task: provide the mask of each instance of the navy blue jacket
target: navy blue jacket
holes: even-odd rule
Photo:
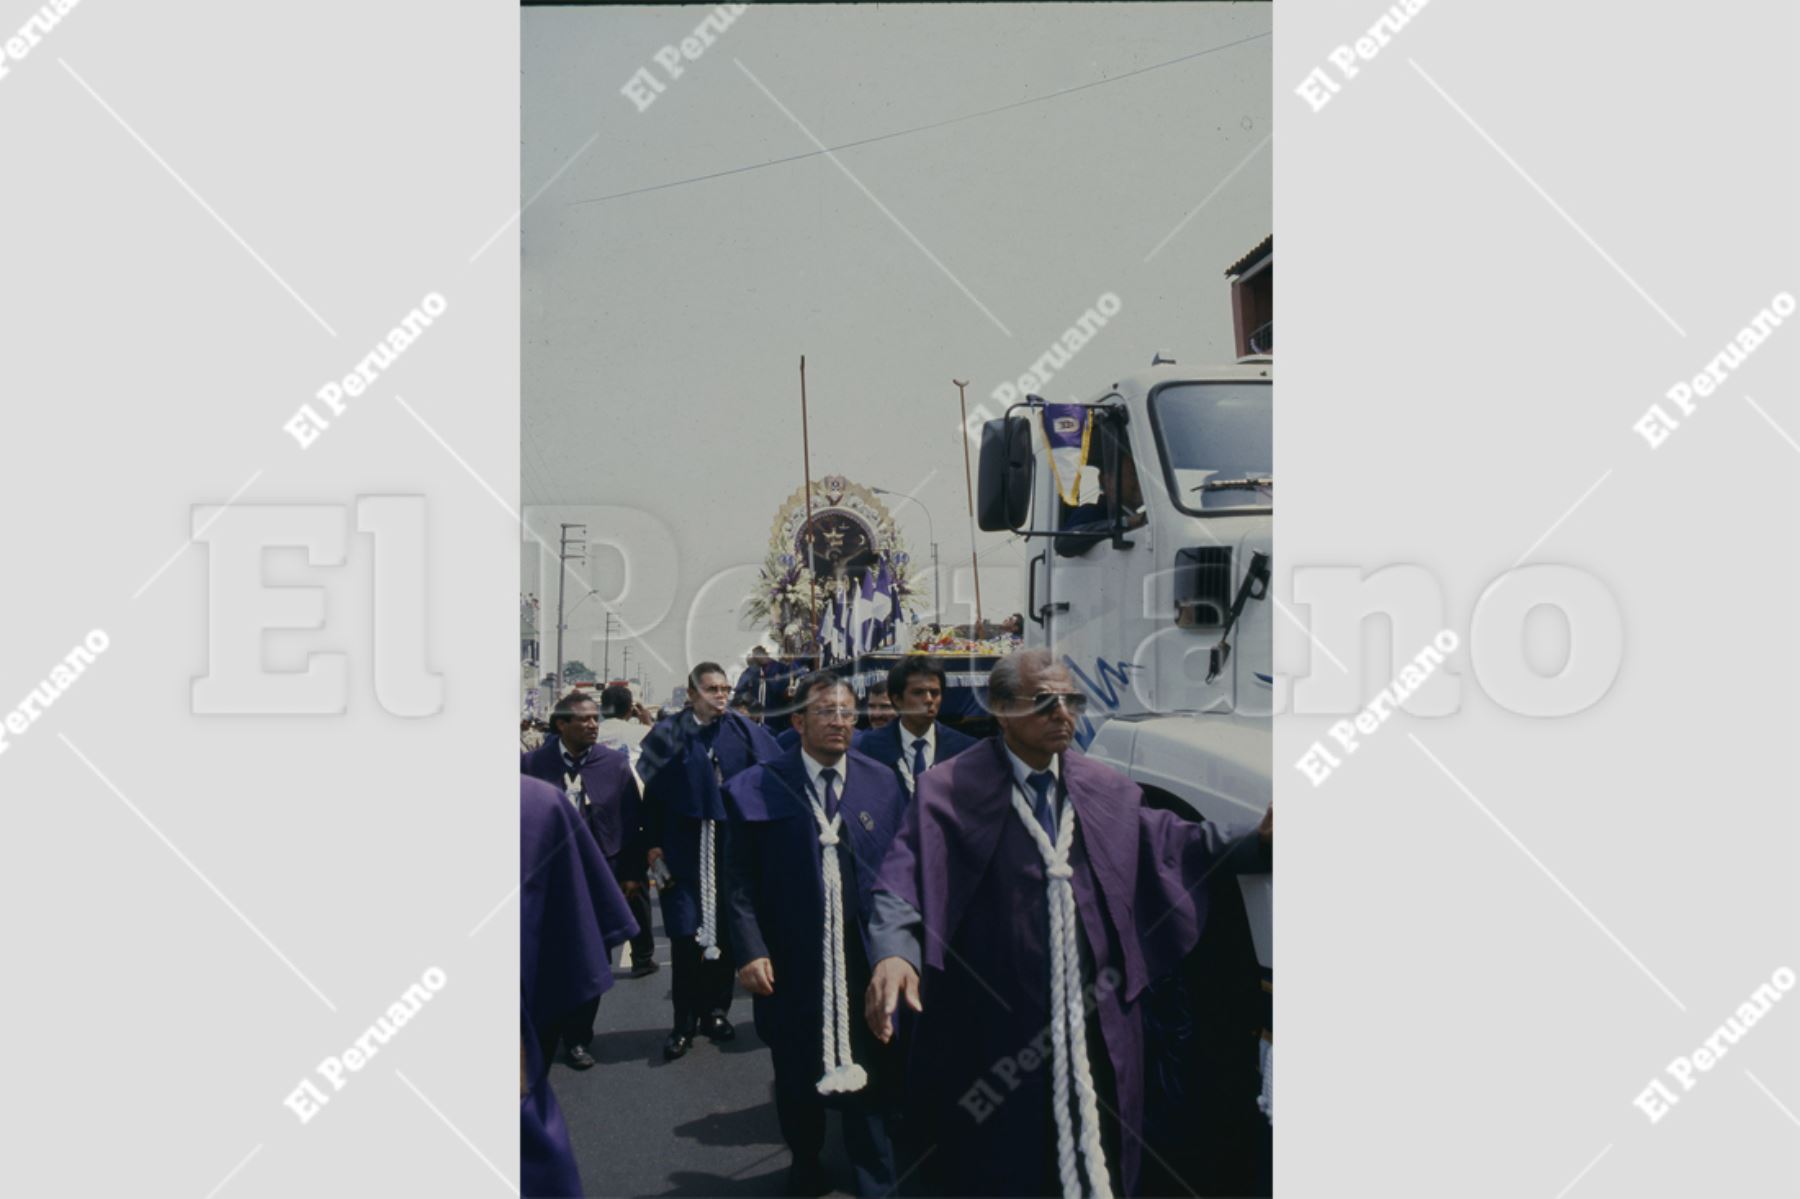
[[[911,757],[910,742],[912,738],[906,732],[900,720],[897,718],[882,728],[864,731],[856,741],[854,748],[886,766],[898,776],[898,764],[903,752],[910,764]],[[947,761],[977,743],[976,739],[959,732],[939,722],[935,724],[936,751],[932,766]]]
[[[647,839],[662,850],[673,881],[660,895],[666,933],[673,937],[693,935],[701,924],[699,879],[701,823],[705,818],[723,822],[734,818],[717,784],[708,744],[717,756],[719,771],[727,780],[755,764],[778,756],[780,751],[764,727],[731,710],[714,721],[716,732],[706,733],[698,727],[689,708],[658,722],[643,742],[638,767],[645,784]]]
[[[774,994],[755,998],[755,1026],[776,1057],[779,1075],[809,1088],[822,1072],[823,964],[824,893],[819,828],[812,812],[802,752],[797,748],[734,777],[726,786],[740,819],[730,829],[722,919],[728,924],[737,965],[768,956],[774,967]],[[862,945],[864,963],[873,959],[868,933],[873,887],[882,859],[899,829],[907,801],[891,771],[852,749],[842,760],[842,834],[837,850],[845,886],[846,915]],[[853,1020],[862,1022],[861,989],[851,996]]]

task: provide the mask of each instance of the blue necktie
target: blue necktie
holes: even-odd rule
[[[1057,837],[1057,824],[1055,812],[1051,801],[1050,790],[1054,782],[1054,775],[1046,771],[1033,773],[1028,776],[1028,781],[1035,794],[1034,812],[1054,845]]]
[[[915,779],[927,769],[925,758],[925,750],[927,743],[923,737],[915,739],[913,743],[914,758],[913,763],[913,771]]]
[[[835,785],[837,773],[832,767],[821,770],[820,776],[824,783],[824,805],[827,822],[836,817],[839,804],[838,796]]]

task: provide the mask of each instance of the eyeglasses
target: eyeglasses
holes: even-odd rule
[[[807,713],[828,723],[854,723],[858,715],[854,708],[810,708]]]
[[[1072,715],[1078,717],[1085,712],[1088,700],[1084,693],[1076,692],[1041,692],[1031,697],[1031,714],[1040,716],[1051,714],[1059,704]]]

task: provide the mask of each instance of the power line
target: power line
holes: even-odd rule
[[[1039,96],[909,128],[842,143],[819,150],[814,150],[719,171],[570,202],[568,206],[605,202],[758,170],[947,126],[1055,99],[1168,67],[1269,37],[1270,33],[1264,32],[1242,39]]]

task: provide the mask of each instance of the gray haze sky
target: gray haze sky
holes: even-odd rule
[[[1223,270],[1271,231],[1271,83],[1267,4],[751,6],[673,81],[652,55],[690,34],[711,8],[529,8],[522,10],[522,196],[535,199],[522,215],[523,491],[528,525],[555,542],[559,520],[587,520],[591,539],[628,526],[595,506],[639,508],[669,532],[619,532],[625,550],[593,552],[587,571],[603,597],[618,593],[630,555],[630,590],[616,606],[661,700],[693,659],[734,660],[765,635],[735,619],[745,587],[766,554],[775,513],[802,483],[797,359],[806,354],[813,472],[918,495],[933,516],[943,564],[946,622],[973,617],[960,428],[952,377],[968,380],[970,408],[1025,371],[1106,291],[1118,294],[1123,308],[1042,391],[1050,400],[1083,398],[1167,348],[1182,362],[1230,361],[1230,310]],[[984,615],[992,620],[1024,606],[1023,545],[978,532]],[[601,198],[817,150],[784,106],[828,148],[1093,84],[1081,91],[836,152],[868,194],[823,155],[612,199]],[[570,615],[567,654],[600,669],[603,605],[590,599]],[[916,560],[930,561],[926,523],[915,504],[894,511]],[[667,87],[642,113],[619,90],[642,67]],[[554,653],[554,590],[545,593],[528,543],[525,585],[544,593],[546,658]],[[1216,188],[1218,194],[1149,261],[1145,258]]]

